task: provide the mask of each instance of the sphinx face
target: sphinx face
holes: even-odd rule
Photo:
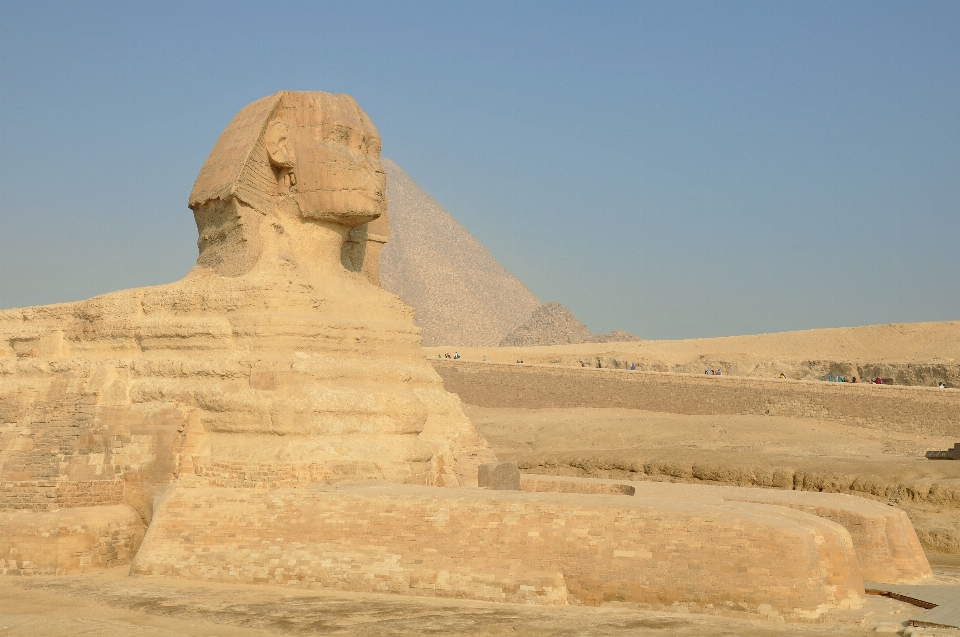
[[[371,221],[384,213],[386,208],[385,175],[380,160],[380,139],[375,127],[349,96],[320,93],[291,93],[284,94],[282,101],[265,130],[264,141],[282,193],[296,200],[301,217],[331,222],[351,227]]]
[[[234,117],[217,141],[199,173],[189,200],[198,228],[198,265],[224,276],[241,276],[259,264],[269,267],[279,264],[278,242],[285,244],[283,263],[298,262],[302,267],[335,275],[344,269],[344,245],[351,229],[377,219],[386,213],[385,176],[380,160],[380,139],[375,127],[350,96],[315,92],[279,92],[247,105]],[[347,260],[355,272],[375,262],[375,254],[369,263],[352,245]],[[279,215],[268,224],[278,232],[285,229],[284,239],[264,230],[264,220]]]

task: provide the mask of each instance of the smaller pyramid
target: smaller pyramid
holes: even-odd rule
[[[588,342],[604,343],[619,342],[638,342],[644,340],[639,337],[621,330],[613,330],[613,331],[601,334],[591,336],[591,338]]]
[[[556,302],[549,302],[538,307],[523,324],[501,340],[500,346],[532,346],[586,343],[591,336],[589,330],[567,308]]]
[[[501,340],[500,346],[507,347],[545,346],[570,344],[624,342],[643,340],[638,337],[621,330],[615,330],[604,334],[594,335],[564,306],[556,302],[550,302],[537,307],[525,322]]]

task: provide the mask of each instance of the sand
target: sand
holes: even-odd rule
[[[885,597],[868,596],[863,609],[830,612],[826,622],[812,625],[786,625],[699,615],[645,611],[612,607],[545,607],[371,594],[328,593],[267,586],[230,585],[155,578],[129,578],[123,568],[88,575],[0,578],[0,636],[125,637],[131,635],[150,637],[260,637],[281,635],[393,636],[406,635],[486,636],[519,635],[535,637],[621,637],[641,635],[655,637],[768,637],[786,635],[798,637],[873,633],[879,624],[900,624],[923,610]],[[960,581],[949,566],[936,569],[943,582]]]
[[[895,324],[847,328],[835,328],[719,338],[609,343],[592,343],[531,347],[481,347],[443,346],[423,348],[428,358],[456,352],[465,360],[513,363],[522,359],[525,363],[622,368],[629,368],[632,362],[640,370],[688,373],[703,373],[705,369],[720,369],[727,375],[776,378],[782,373],[793,379],[825,379],[828,374],[862,378],[886,377],[896,384],[935,386],[940,379],[950,387],[960,387],[960,321]]]

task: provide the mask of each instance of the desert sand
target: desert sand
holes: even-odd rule
[[[0,635],[27,637],[126,637],[133,634],[148,637],[268,637],[284,635],[336,635],[347,637],[418,635],[429,634],[480,637],[519,635],[538,637],[768,637],[780,636],[811,637],[876,634],[877,627],[902,629],[906,620],[922,609],[886,597],[868,596],[863,609],[831,611],[823,624],[782,624],[690,614],[644,611],[623,607],[547,607],[355,593],[333,593],[264,586],[235,585],[160,578],[129,578],[124,568],[83,575],[0,579]],[[938,582],[960,582],[959,567],[939,564],[934,567]]]
[[[848,381],[855,375],[860,381],[878,376],[892,380],[895,384],[935,386],[940,379],[950,387],[960,387],[960,320],[923,323],[905,323],[844,328],[831,328],[766,334],[695,339],[583,344],[530,347],[460,347],[453,345],[424,348],[428,357],[457,352],[466,360],[513,363],[520,359],[527,363],[628,369],[633,362],[639,370],[685,373],[702,373],[707,369],[718,369],[727,375],[776,378],[783,372],[789,379],[825,379],[828,374],[844,376]]]

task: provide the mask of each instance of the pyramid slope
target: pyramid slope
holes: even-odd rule
[[[415,310],[415,323],[423,328],[423,345],[497,346],[504,337],[528,319],[540,302],[522,283],[495,260],[488,250],[467,231],[391,160],[382,159],[387,178],[388,217],[391,229],[389,239],[380,256],[380,276],[382,286],[399,297]]]

